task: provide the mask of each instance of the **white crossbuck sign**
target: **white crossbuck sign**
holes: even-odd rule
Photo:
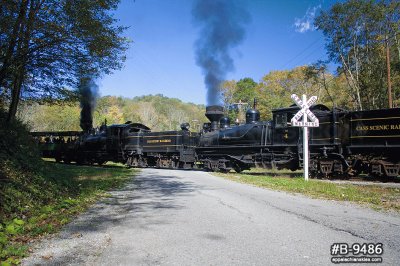
[[[303,127],[303,162],[304,176],[306,181],[308,180],[309,162],[308,127],[319,127],[319,121],[317,117],[309,110],[310,106],[316,102],[317,98],[316,96],[312,96],[308,101],[306,95],[302,95],[302,101],[296,94],[292,94],[291,97],[292,99],[300,109],[294,116],[291,120],[292,126]],[[312,121],[308,122],[308,117]],[[303,117],[302,121],[298,121],[302,118]]]
[[[292,126],[301,127],[319,127],[319,121],[317,117],[313,114],[309,108],[310,106],[316,102],[317,98],[316,96],[312,96],[308,101],[302,101],[296,94],[292,94],[291,97],[292,99],[300,109],[294,116],[291,120],[291,124]],[[312,121],[308,122],[306,118],[302,121],[299,121],[303,116],[307,116],[303,118],[309,117],[308,118]]]

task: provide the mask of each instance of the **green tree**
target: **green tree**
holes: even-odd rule
[[[70,90],[77,87],[79,75],[85,75],[98,76],[116,69],[120,68],[124,58],[124,52],[127,47],[127,40],[122,37],[123,27],[117,26],[111,12],[117,7],[119,0],[103,0],[99,1],[83,0],[1,0],[0,14],[0,103],[9,107],[8,121],[12,120],[15,116],[21,95],[25,98],[40,100],[68,99],[75,96]]]
[[[224,104],[225,111],[228,116],[232,120],[238,119],[242,122],[245,118],[244,112],[246,108],[252,106],[253,101],[257,96],[257,89],[258,84],[254,80],[250,78],[244,78],[237,81],[233,80],[229,81],[225,81],[222,85],[220,89],[222,96]]]
[[[239,80],[236,84],[236,89],[234,92],[233,97],[235,101],[239,101],[246,102],[250,104],[254,101],[253,100],[256,96],[256,90],[257,84],[253,79],[249,78],[244,78]]]

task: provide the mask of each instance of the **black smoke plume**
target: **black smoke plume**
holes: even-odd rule
[[[234,70],[234,62],[230,55],[230,49],[241,43],[245,35],[244,25],[250,21],[249,15],[243,6],[245,1],[223,0],[195,0],[192,12],[194,20],[201,28],[200,35],[195,44],[196,56],[196,63],[203,69],[205,84],[207,88],[207,105],[217,105],[221,104],[221,96],[218,88],[225,79],[227,73]],[[243,5],[238,6],[239,2]]]
[[[80,120],[80,126],[83,131],[87,131],[93,129],[93,112],[96,104],[96,100],[98,96],[98,87],[95,83],[92,77],[81,77],[79,81],[78,89],[80,96],[81,115]]]

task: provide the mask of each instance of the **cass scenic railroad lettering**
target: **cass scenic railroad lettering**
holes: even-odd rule
[[[400,130],[400,124],[395,125],[391,124],[392,125],[386,124],[384,125],[368,125],[358,126],[356,127],[356,131],[373,131],[390,130]]]

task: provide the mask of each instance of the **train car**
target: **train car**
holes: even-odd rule
[[[82,135],[77,144],[73,160],[79,163],[90,163],[88,164],[96,163],[100,165],[108,161],[123,163],[127,163],[130,154],[136,153],[140,152],[141,147],[140,143],[135,143],[135,138],[136,136],[150,131],[150,129],[144,125],[139,123],[133,123],[129,121],[124,124],[114,124],[109,126],[103,125],[98,129],[94,129],[87,133]]]
[[[315,177],[342,176],[350,170],[350,166],[346,158],[346,151],[342,148],[348,139],[348,125],[344,123],[344,119],[349,112],[336,108],[332,110],[323,105],[319,104],[310,108],[319,121],[319,127],[315,128],[309,128],[309,142],[310,174]],[[290,122],[292,118],[300,109],[296,106],[273,110],[273,140],[271,149],[275,155],[284,153],[288,155],[289,164],[278,165],[278,168],[285,168],[293,170],[299,169],[303,167],[303,129],[298,127],[293,127]]]
[[[198,138],[198,133],[190,132],[189,129],[189,124],[185,123],[180,126],[182,130],[178,131],[152,132],[147,132],[138,136],[138,144],[140,143],[141,149],[139,153],[134,153],[128,158],[128,166],[139,167],[177,168],[191,169],[195,163],[195,159],[194,148],[197,144]]]
[[[74,153],[76,142],[81,136],[84,133],[80,131],[44,131],[40,132],[30,132],[31,136],[35,139],[38,145],[40,151],[43,158],[50,158],[54,159],[58,162],[65,161],[69,163],[68,158]]]
[[[399,175],[400,165],[400,159],[399,155],[400,149],[400,108],[385,109],[351,112],[347,118],[347,122],[350,128],[349,133],[349,140],[345,147],[352,162],[353,168],[356,174],[363,172],[378,177],[395,177]]]
[[[140,153],[141,149],[141,143],[137,142],[138,138],[132,138],[138,135],[143,134],[143,132],[150,132],[150,129],[144,125],[137,123],[132,123],[129,121],[126,123],[107,126],[103,125],[99,128],[95,128],[85,132],[81,131],[47,132],[31,132],[31,134],[37,141],[40,149],[44,158],[53,158],[58,162],[64,161],[66,163],[75,162],[79,164],[91,164],[96,163],[100,165],[108,161],[126,163],[129,156],[135,153]]]

